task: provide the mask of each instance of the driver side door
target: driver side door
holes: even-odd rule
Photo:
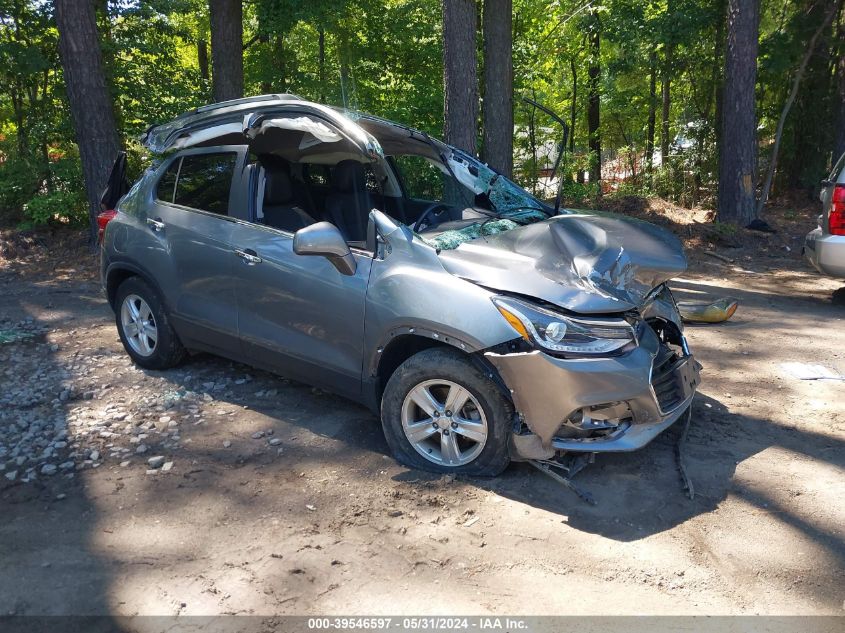
[[[237,282],[238,328],[243,354],[251,362],[295,379],[356,399],[360,397],[364,331],[364,308],[372,254],[365,251],[352,251],[357,265],[354,275],[342,275],[325,257],[296,255],[293,251],[293,234],[256,223],[240,222],[234,227],[231,239],[236,251],[250,254],[248,258],[236,257],[235,265]]]

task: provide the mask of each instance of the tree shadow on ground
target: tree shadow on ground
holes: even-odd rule
[[[0,616],[45,616],[110,612],[108,597],[112,576],[110,561],[91,541],[102,516],[87,494],[85,471],[48,476],[39,474],[41,460],[28,460],[21,464],[8,467],[0,480]],[[33,297],[51,293],[27,284],[24,292],[8,292],[9,276],[0,275],[0,311],[7,327],[13,328],[28,318],[36,335],[23,341],[0,345],[0,355],[5,361],[0,366],[17,370],[13,375],[1,374],[0,391],[6,398],[0,410],[0,424],[5,432],[13,425],[32,421],[43,423],[52,436],[68,428],[68,404],[57,400],[63,384],[59,374],[67,364],[58,359],[58,352],[50,348],[44,331],[58,325],[57,319],[42,319],[31,312]],[[48,629],[58,627],[71,631],[113,631],[121,629],[109,618],[101,618],[95,623],[43,621],[26,617],[11,617],[0,624],[4,631],[33,631],[43,624]],[[79,325],[84,325],[100,316],[78,305],[97,300],[91,296],[69,296],[63,299],[62,315],[73,312]],[[12,395],[25,388],[33,389],[35,401]],[[34,481],[22,483],[30,467],[36,467]],[[13,481],[5,477],[13,468],[18,472]],[[65,448],[63,458],[49,460],[54,464],[67,459]],[[12,462],[10,454],[2,460]],[[63,291],[54,287],[53,294]]]

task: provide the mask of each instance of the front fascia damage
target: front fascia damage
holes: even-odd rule
[[[497,370],[510,389],[515,408],[524,426],[523,431],[512,436],[512,456],[516,459],[550,459],[559,451],[588,452],[625,452],[639,449],[679,419],[689,406],[698,384],[700,366],[688,352],[680,332],[681,322],[670,292],[663,287],[649,297],[639,314],[643,321],[639,329],[638,346],[627,354],[616,357],[582,358],[556,358],[538,350],[512,353],[485,352],[485,357]],[[670,347],[675,348],[664,379],[653,374]],[[668,343],[662,329],[665,324],[674,343]],[[655,384],[661,391],[660,399],[655,391]]]

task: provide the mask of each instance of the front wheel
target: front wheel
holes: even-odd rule
[[[398,460],[411,467],[437,472],[493,476],[503,471],[509,463],[508,441],[513,413],[512,406],[499,387],[463,353],[446,348],[433,348],[417,353],[399,366],[388,381],[382,400],[382,423],[388,444]]]

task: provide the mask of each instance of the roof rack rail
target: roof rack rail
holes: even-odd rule
[[[187,116],[202,113],[210,112],[219,109],[244,104],[271,101],[304,100],[303,98],[295,94],[283,93],[278,94],[270,94],[247,97],[219,102],[201,106],[180,115],[176,118],[181,118]]]

